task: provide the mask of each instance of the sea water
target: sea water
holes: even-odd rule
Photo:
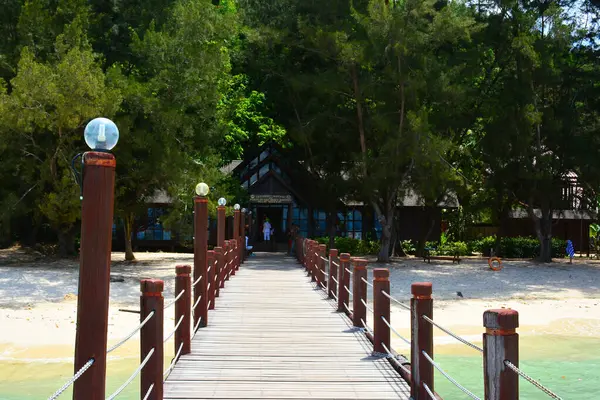
[[[520,368],[565,399],[596,400],[600,398],[600,338],[546,334],[522,334],[520,338]],[[0,359],[0,400],[23,400],[46,399],[73,375],[72,358],[56,359],[34,359],[22,360],[5,357]],[[477,351],[461,344],[446,344],[435,347],[435,359],[450,375],[480,398],[483,398],[483,376],[482,357]],[[119,388],[139,365],[139,355],[127,354],[122,356],[109,357],[107,368],[107,395]],[[443,376],[436,372],[435,381],[435,389],[444,399],[448,400],[468,398]],[[520,398],[529,400],[548,399],[546,395],[521,378],[520,383]],[[139,376],[123,391],[119,398],[125,400],[139,399]],[[72,397],[70,388],[60,397],[67,399]],[[165,358],[165,368],[172,357],[170,352]]]

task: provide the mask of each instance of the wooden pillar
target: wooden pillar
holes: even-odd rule
[[[368,262],[364,259],[356,258],[352,260],[353,264],[353,281],[352,285],[353,293],[353,325],[356,327],[364,327],[362,321],[367,322],[366,305],[360,300],[362,299],[366,304],[367,300],[367,285],[363,278],[367,280],[367,271],[366,267]]]
[[[385,321],[391,325],[390,314],[390,299],[382,293],[390,294],[389,270],[384,268],[376,268],[373,272],[374,275],[373,286],[374,336],[374,352],[381,353],[388,353],[384,346],[391,350],[391,338],[390,329]]]
[[[225,240],[224,245],[224,259],[223,263],[221,267],[222,277],[220,281],[220,288],[225,288],[225,281],[229,279],[230,268],[231,250],[231,244],[229,240]]]
[[[114,190],[116,160],[112,154],[100,152],[88,152],[83,155],[84,168],[83,177],[83,193],[81,227],[81,247],[79,277],[74,367],[76,373],[91,359],[94,360],[92,366],[74,383],[73,398],[97,400],[105,398],[106,359],[109,297],[110,280],[111,240],[113,220]]]
[[[316,242],[312,240],[311,239],[309,246],[310,256],[309,261],[309,265],[308,270],[311,277],[311,282],[315,282],[317,280],[316,277]]]
[[[487,330],[483,335],[484,363],[484,391],[486,400],[519,400],[519,376],[505,365],[504,361],[507,360],[518,368],[519,362],[519,339],[516,329],[519,325],[518,312],[510,309],[496,309],[483,312],[484,326]]]
[[[216,254],[214,250],[212,250],[207,252],[208,269],[207,280],[207,306],[208,310],[213,310],[215,307],[215,301],[217,285],[216,286],[217,267]],[[206,322],[206,326],[208,326],[208,312],[206,312],[207,317]]]
[[[183,342],[181,354],[189,354],[191,351],[191,320],[190,316],[191,310],[191,279],[190,275],[191,271],[191,266],[187,265],[178,265],[176,268],[175,295],[178,296],[183,290],[183,295],[175,304],[175,323],[177,323],[181,317],[184,317],[175,334],[175,355]]]
[[[337,272],[337,268],[333,263],[336,262],[338,254],[338,250],[334,249],[330,249],[329,254],[329,276],[327,288],[328,288],[328,298],[334,298],[336,294],[337,287],[334,281],[338,279]]]
[[[163,346],[164,328],[163,324],[164,318],[164,299],[162,295],[165,283],[161,280],[151,279],[141,280],[141,287],[140,322],[144,321],[149,314],[154,312],[154,314],[140,331],[141,360],[142,362],[153,349],[154,351],[147,363],[141,372],[141,388],[140,393],[146,394],[152,384],[154,386],[148,400],[163,400],[163,379],[164,357]],[[86,396],[82,398],[90,398]]]
[[[240,242],[240,228],[241,210],[234,210],[234,225],[233,240],[235,241],[235,245],[233,246],[234,252],[234,258],[233,256],[234,261],[232,265],[231,275],[235,275],[235,273],[238,268],[240,258],[239,255],[239,250],[238,246]]]
[[[318,268],[317,272],[318,280],[318,286],[319,286],[326,290],[326,286],[327,282],[326,277],[326,264],[324,259],[326,254],[326,245],[322,244],[323,245],[318,245],[317,252],[318,250],[317,259],[317,264]]]
[[[208,266],[207,254],[208,248],[208,202],[206,198],[198,196],[194,200],[194,222],[195,226],[194,247],[194,261],[193,282],[200,280],[193,288],[194,293],[193,304],[198,304],[194,310],[194,318],[193,327],[197,326],[200,319],[200,326],[207,327],[207,305],[208,301],[207,290],[207,286],[209,281],[207,272]]]
[[[411,292],[413,296],[411,300],[411,370],[412,376],[411,395],[414,400],[429,400],[429,396],[422,383],[426,383],[430,390],[434,393],[434,368],[431,363],[427,360],[423,354],[425,351],[433,360],[433,326],[422,317],[426,316],[433,320],[433,314],[432,285],[429,281],[411,284]]]
[[[218,206],[217,209],[217,247],[223,247],[225,239],[226,233],[226,225],[225,210],[226,212],[225,206]]]
[[[220,293],[221,282],[222,276],[222,271],[224,264],[224,247],[214,247],[215,257],[215,265],[214,263],[215,268],[214,273],[215,297],[219,297]]]
[[[338,274],[338,312],[343,312],[347,313],[349,306],[349,294],[346,288],[350,289],[350,274],[345,270],[350,270],[350,254],[346,253],[342,253],[340,256],[340,266]]]
[[[239,269],[245,260],[246,254],[245,240],[246,232],[245,228],[247,216],[245,211],[242,211],[240,219],[240,224],[239,251],[239,263],[237,267],[239,271]]]

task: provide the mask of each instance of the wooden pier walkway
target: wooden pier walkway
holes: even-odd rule
[[[370,356],[373,346],[361,331],[354,327],[344,314],[336,312],[334,304],[306,275],[301,265],[290,257],[262,255],[249,259],[221,291],[217,309],[211,312],[208,327],[199,329],[192,341],[192,353],[181,356],[164,385],[164,399],[297,399],[301,398],[322,399],[409,399],[411,389],[385,358]]]

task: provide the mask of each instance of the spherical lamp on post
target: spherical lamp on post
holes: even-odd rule
[[[109,281],[110,270],[116,161],[114,155],[108,152],[114,148],[119,138],[118,127],[107,118],[96,118],[88,123],[84,131],[85,143],[93,150],[83,154],[83,170],[80,260],[75,357],[74,367],[76,372],[93,358],[93,366],[74,383],[73,397],[96,400],[105,399],[106,358],[107,344]],[[89,388],[95,388],[91,393]]]
[[[224,247],[225,241],[225,206],[227,202],[225,198],[222,197],[218,199],[217,216],[217,247]]]
[[[194,294],[193,304],[196,304],[196,308],[193,313],[194,317],[193,327],[200,326],[205,327],[208,323],[208,284],[209,280],[207,255],[208,247],[208,201],[206,197],[210,191],[209,187],[206,183],[202,182],[196,185],[195,190],[197,195],[194,200],[194,259],[193,282],[200,280],[193,288]]]

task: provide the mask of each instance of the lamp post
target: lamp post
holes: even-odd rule
[[[193,303],[196,307],[193,311],[194,319],[194,327],[198,327],[198,321],[200,321],[200,326],[204,327],[207,326],[208,310],[207,305],[208,265],[207,261],[208,219],[208,201],[206,197],[209,192],[209,187],[206,183],[202,182],[196,185],[195,191],[197,195],[194,200],[194,262],[193,281],[195,285],[193,288],[194,296]]]
[[[238,269],[238,265],[241,263],[240,252],[239,250],[241,245],[240,236],[240,226],[241,212],[239,204],[235,204],[234,207],[233,235],[233,239],[237,244],[237,246],[235,254],[235,258],[237,258],[232,269],[232,275],[234,275],[236,270]]]
[[[222,197],[218,199],[217,216],[217,247],[224,247],[225,237],[225,213],[226,199]]]
[[[85,364],[93,360],[90,368],[74,383],[73,399],[84,398],[94,400],[105,399],[106,356],[110,278],[111,244],[114,204],[114,188],[116,161],[114,156],[108,152],[118,143],[119,133],[117,126],[111,121],[105,118],[96,118],[88,123],[84,131],[85,142],[92,150],[83,155],[82,209],[81,220],[81,243],[77,315],[77,323],[74,364],[75,372],[79,371]]]
[[[246,221],[246,217],[247,209],[243,208],[241,212],[240,223],[240,265],[244,262],[245,258],[246,250],[246,244],[245,239],[246,233],[245,229]]]

